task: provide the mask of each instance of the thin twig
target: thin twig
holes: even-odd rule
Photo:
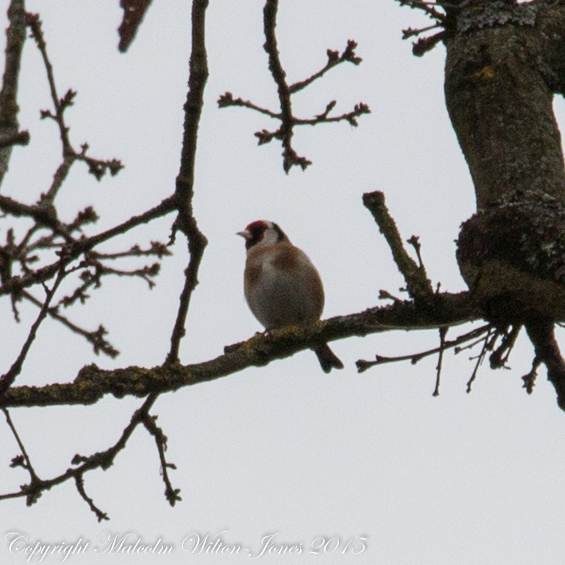
[[[328,60],[326,64],[322,69],[305,80],[292,84],[289,88],[289,92],[292,93],[298,92],[306,87],[316,80],[322,77],[327,71],[344,62],[350,62],[358,66],[363,60],[354,53],[358,43],[353,40],[348,40],[346,48],[341,55],[336,51],[328,49],[327,54]]]
[[[0,399],[12,385],[21,371],[24,361],[35,338],[40,325],[47,315],[50,303],[59,285],[62,281],[66,274],[63,261],[59,268],[59,273],[52,287],[48,292],[43,305],[36,320],[31,328],[28,336],[17,358],[9,369],[0,379]]]
[[[60,99],[58,94],[54,76],[53,67],[48,56],[44,37],[42,29],[42,23],[38,14],[32,14],[28,13],[26,22],[31,31],[31,34],[36,43],[42,57],[46,71],[52,100],[55,110],[55,115],[53,116],[59,127],[60,136],[63,146],[63,155],[68,153],[75,154],[71,146],[68,135],[68,129],[65,124],[64,119],[64,110],[73,104],[73,99],[76,93],[71,90],[67,91],[65,97]],[[49,114],[44,112],[43,114],[46,118]]]
[[[305,119],[293,118],[293,125],[317,125],[323,123],[334,123],[342,121],[347,121],[351,126],[356,127],[358,126],[357,117],[371,113],[371,112],[367,104],[361,103],[356,104],[352,111],[336,116],[329,117],[328,115],[335,105],[335,101],[331,101],[327,106],[325,111],[312,119]]]
[[[158,451],[161,464],[161,470],[164,482],[166,487],[165,492],[166,497],[171,506],[175,505],[177,501],[183,501],[179,494],[181,489],[175,489],[173,488],[168,475],[168,468],[176,469],[175,465],[166,461],[165,454],[167,447],[167,438],[160,427],[156,426],[156,421],[157,417],[146,414],[143,420],[143,423],[150,434],[154,437]]]
[[[412,298],[428,302],[434,298],[434,292],[431,283],[427,277],[423,266],[419,267],[406,251],[394,220],[390,214],[386,206],[384,193],[377,191],[363,194],[363,203],[367,209],[371,212],[381,232],[385,237],[390,248],[395,262],[399,270],[405,278],[407,290]]]
[[[275,119],[280,120],[280,127],[272,132],[265,129],[255,132],[259,145],[264,145],[275,139],[281,140],[283,148],[283,168],[287,174],[294,165],[299,166],[304,170],[311,164],[310,160],[297,154],[292,145],[292,139],[294,132],[294,126],[314,125],[346,121],[353,126],[358,126],[357,118],[364,114],[370,113],[369,107],[363,103],[356,104],[353,110],[331,118],[329,114],[336,104],[336,100],[329,102],[323,112],[313,118],[305,119],[295,117],[292,112],[292,95],[302,90],[321,77],[328,71],[343,62],[350,62],[357,65],[363,60],[355,54],[357,43],[349,39],[345,49],[342,54],[333,50],[327,50],[327,63],[323,68],[306,79],[289,86],[286,80],[286,74],[281,62],[275,30],[277,23],[278,0],[266,0],[264,8],[264,27],[265,41],[264,48],[268,55],[269,70],[277,87],[279,100],[280,112],[275,112],[240,98],[234,98],[232,92],[226,92],[218,98],[218,107],[241,106],[254,110]]]
[[[68,256],[70,260],[78,258],[84,252],[91,249],[100,244],[111,239],[116,236],[127,232],[133,228],[163,216],[175,210],[176,197],[172,196],[162,201],[159,205],[147,211],[140,215],[132,217],[126,221],[114,227],[93,236],[76,241],[68,251]],[[0,287],[0,295],[19,293],[24,289],[39,283],[49,281],[58,272],[59,261],[38,269],[23,277],[13,277],[3,283]]]
[[[281,112],[280,138],[283,146],[283,167],[287,174],[293,165],[299,165],[304,170],[311,162],[303,157],[299,157],[292,146],[293,129],[292,124],[293,117],[291,103],[290,89],[286,81],[286,74],[282,66],[279,54],[275,29],[278,9],[278,0],[266,0],[263,11],[264,17],[264,27],[265,41],[264,48],[268,55],[269,64],[268,62],[269,69],[277,87]]]
[[[486,324],[467,333],[462,335],[451,341],[445,341],[438,347],[432,349],[417,353],[393,357],[388,357],[376,355],[375,361],[358,360],[356,364],[359,373],[363,372],[372,367],[378,365],[395,362],[409,361],[413,364],[415,364],[425,357],[439,353],[447,349],[454,348],[460,344],[476,338],[488,332],[491,324]]]
[[[2,408],[6,418],[9,427],[17,442],[23,457],[24,461],[23,467],[29,472],[30,476],[31,483],[36,483],[40,480],[35,471],[26,450],[12,421],[9,412],[6,408]]]
[[[435,7],[436,6],[443,8],[442,4],[435,2],[428,2],[421,0],[397,0],[401,6],[407,6],[413,9],[418,9],[424,11],[428,16],[441,22],[445,22],[447,16],[443,13],[438,11]]]
[[[443,327],[439,329],[440,341],[440,348],[438,358],[438,362],[436,368],[436,383],[434,391],[432,396],[439,396],[439,390],[441,373],[443,357],[444,352],[445,348],[445,340],[449,327]]]
[[[58,313],[57,308],[49,308],[47,314],[63,324],[72,331],[82,336],[93,345],[94,353],[102,352],[114,359],[120,352],[111,345],[104,337],[107,332],[101,324],[96,331],[88,331],[81,328],[72,322],[67,318]],[[41,307],[42,303],[37,298],[27,291],[23,291],[22,296],[37,306]]]
[[[117,454],[126,447],[128,441],[137,427],[143,420],[157,398],[157,394],[150,394],[139,409],[133,414],[129,424],[123,431],[117,442],[105,451],[96,453],[88,457],[75,455],[72,462],[77,467],[69,468],[62,474],[47,480],[38,480],[27,485],[23,485],[19,491],[0,495],[0,500],[27,497],[29,503],[31,497],[33,503],[40,497],[41,493],[74,478],[78,491],[82,498],[86,500],[98,519],[107,519],[107,515],[98,509],[89,497],[85,495],[82,479],[85,473],[99,468],[105,470],[112,466]]]
[[[179,213],[175,226],[184,233],[188,241],[189,262],[185,272],[185,282],[180,297],[177,315],[171,337],[171,345],[167,358],[167,363],[178,363],[180,343],[185,334],[185,325],[191,297],[198,283],[198,272],[207,242],[206,237],[199,229],[193,213],[194,179],[194,171],[197,146],[197,134],[203,106],[204,91],[208,76],[207,56],[205,38],[205,18],[209,0],[193,0],[192,9],[192,49],[189,68],[189,87],[185,109],[183,141],[180,170],[176,180],[176,202]]]
[[[108,515],[102,511],[95,505],[93,501],[86,493],[84,486],[84,480],[83,473],[74,475],[77,490],[82,498],[86,501],[90,508],[95,514],[99,522],[103,520],[109,520]]]
[[[389,291],[381,289],[379,292],[379,294],[378,298],[382,300],[389,299],[399,303],[404,302],[401,299],[391,294]]]
[[[233,106],[245,107],[251,109],[275,119],[281,119],[282,115],[280,114],[259,106],[249,101],[238,98],[234,99],[232,92],[227,92],[220,96],[217,102],[219,108],[223,108]]]
[[[52,204],[69,173],[72,166],[77,160],[85,162],[88,166],[90,172],[99,181],[108,169],[114,176],[123,166],[118,159],[102,160],[94,159],[86,155],[88,144],[83,144],[79,154],[71,144],[69,136],[69,129],[65,122],[64,116],[66,109],[72,106],[77,93],[69,88],[63,97],[59,98],[55,81],[53,67],[47,52],[47,46],[42,28],[42,23],[38,14],[26,13],[26,22],[36,43],[42,57],[46,71],[53,105],[56,113],[44,109],[41,113],[42,119],[50,118],[57,123],[62,144],[62,155],[63,159],[54,176],[52,184],[46,194],[42,196],[42,202]]]
[[[522,324],[515,324],[509,332],[505,331],[501,345],[490,355],[489,361],[492,369],[504,368],[508,368],[506,364],[508,360],[517,338],[522,328]]]
[[[473,382],[475,381],[479,368],[483,361],[489,348],[493,348],[490,346],[495,344],[493,343],[495,342],[489,341],[490,336],[494,333],[494,339],[496,339],[497,335],[495,330],[490,326],[484,339],[483,347],[480,353],[477,357],[477,361],[474,368],[473,372],[467,384],[466,392],[469,393],[471,392]]]
[[[525,375],[521,378],[524,382],[523,388],[526,388],[527,393],[531,395],[534,387],[537,376],[537,371],[542,362],[536,355],[532,362],[532,366],[530,371]]]

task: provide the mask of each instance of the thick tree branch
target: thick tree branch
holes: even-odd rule
[[[268,335],[258,334],[246,342],[226,347],[226,353],[210,361],[192,365],[168,364],[150,369],[132,366],[124,369],[104,370],[94,365],[85,366],[72,383],[47,385],[42,387],[21,386],[10,389],[0,402],[2,407],[93,404],[108,393],[120,398],[126,396],[144,397],[151,393],[161,393],[176,390],[182,387],[205,382],[233,374],[251,366],[264,366],[277,359],[285,358],[323,342],[396,330],[434,329],[461,324],[479,319],[479,315],[467,292],[457,294],[435,294],[433,309],[418,305],[411,301],[399,302],[389,306],[369,309],[361,313],[336,317],[319,323],[312,330],[298,327],[275,331]]]
[[[0,138],[2,142],[0,149],[0,187],[7,171],[11,152],[11,146],[15,143],[26,141],[23,136],[28,132],[18,132],[19,126],[17,116],[19,109],[17,98],[21,59],[26,36],[25,5],[24,0],[11,0],[8,12],[8,16],[10,23],[6,33],[7,37],[7,46],[5,54],[4,72],[0,94]],[[29,140],[29,133],[26,138]]]

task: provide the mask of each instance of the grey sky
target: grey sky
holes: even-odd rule
[[[347,368],[324,375],[311,352],[160,397],[153,410],[169,439],[167,458],[178,466],[170,475],[184,500],[171,509],[164,497],[158,457],[152,439],[140,429],[110,470],[86,474],[86,491],[112,519],[100,525],[71,484],[51,490],[29,509],[22,499],[1,502],[2,535],[16,531],[44,544],[90,542],[89,550],[66,560],[77,565],[152,563],[248,564],[251,555],[189,555],[181,541],[192,533],[215,535],[258,553],[267,534],[276,544],[302,544],[301,555],[261,555],[258,563],[432,565],[565,563],[565,492],[559,480],[565,470],[565,416],[556,406],[554,391],[542,369],[532,397],[525,394],[520,377],[530,370],[532,348],[522,336],[510,360],[512,371],[481,369],[470,395],[465,392],[476,352],[446,353],[440,397],[433,398],[436,358],[378,367],[358,375],[355,360],[414,352],[437,345],[437,332],[398,332],[331,343]],[[307,117],[321,113],[330,99],[339,101],[335,111],[347,111],[362,100],[373,110],[356,129],[341,123],[297,130],[294,148],[314,162],[306,172],[295,170],[285,176],[277,143],[257,147],[253,132],[274,126],[268,118],[240,108],[217,109],[216,99],[226,91],[276,109],[276,91],[262,46],[262,1],[210,1],[207,32],[210,72],[197,155],[195,214],[209,240],[181,351],[182,363],[202,361],[221,354],[225,345],[246,339],[262,329],[245,304],[242,287],[244,245],[234,233],[261,217],[278,222],[294,243],[306,251],[322,275],[327,295],[324,317],[360,311],[377,304],[380,288],[396,294],[403,282],[392,261],[388,247],[361,201],[362,192],[381,190],[404,238],[418,234],[429,276],[450,292],[465,289],[454,256],[458,225],[474,212],[474,196],[469,173],[450,125],[443,99],[444,49],[441,45],[421,59],[412,56],[409,42],[401,42],[401,29],[427,23],[422,16],[389,0],[281,2],[278,30],[281,57],[291,82],[305,78],[325,65],[327,48],[343,50],[348,39],[356,39],[363,64],[340,66],[293,101],[296,112]],[[92,203],[102,219],[90,229],[98,231],[158,203],[171,192],[178,167],[188,66],[190,14],[187,0],[154,1],[128,54],[117,53],[118,2],[95,3],[82,0],[28,1],[28,11],[40,12],[60,93],[71,87],[79,93],[67,117],[75,147],[88,140],[93,157],[122,159],[127,167],[116,177],[97,182],[78,165],[63,188],[61,214],[69,219],[82,207]],[[17,384],[41,384],[71,381],[82,366],[94,362],[102,367],[153,366],[164,362],[186,264],[185,243],[178,243],[151,292],[141,281],[108,280],[86,305],[70,312],[72,318],[93,329],[103,322],[121,355],[115,360],[95,356],[86,342],[54,323],[44,325]],[[76,452],[87,455],[114,444],[140,400],[107,398],[91,407],[11,410],[12,416],[41,477],[48,478],[65,470]],[[54,123],[38,120],[39,110],[50,106],[43,67],[33,41],[27,41],[23,65],[20,124],[32,134],[31,146],[16,149],[2,191],[31,204],[49,184],[60,154]],[[159,539],[175,546],[172,556],[113,555],[94,553],[98,538],[109,532],[119,538],[132,532],[148,545]],[[0,301],[1,371],[10,366],[35,316],[34,308],[22,306],[22,323],[14,324],[8,300]],[[28,476],[7,466],[18,448],[3,422],[0,426],[0,491],[16,491]],[[170,216],[130,234],[126,243],[168,240]],[[340,545],[332,555],[309,555],[313,539],[338,537]],[[2,538],[0,561],[24,564],[26,556],[12,554]],[[355,556],[349,551],[361,536],[367,549]],[[43,563],[56,563],[61,559],[50,555]],[[562,99],[555,104],[563,118]]]

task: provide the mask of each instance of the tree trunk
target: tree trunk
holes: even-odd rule
[[[565,91],[565,7],[540,2],[518,5],[507,2],[478,0],[448,15],[454,24],[447,30],[445,92],[448,111],[475,185],[477,213],[463,224],[458,242],[458,261],[462,274],[488,319],[498,323],[525,323],[533,317],[543,316],[553,320],[565,320],[565,173],[560,135],[552,108],[553,95]]]

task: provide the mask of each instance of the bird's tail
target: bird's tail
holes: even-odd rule
[[[339,369],[343,369],[344,366],[342,362],[333,352],[328,345],[329,344],[324,343],[324,344],[317,346],[314,350],[318,358],[320,364],[322,368],[325,373],[329,373],[333,368]]]

